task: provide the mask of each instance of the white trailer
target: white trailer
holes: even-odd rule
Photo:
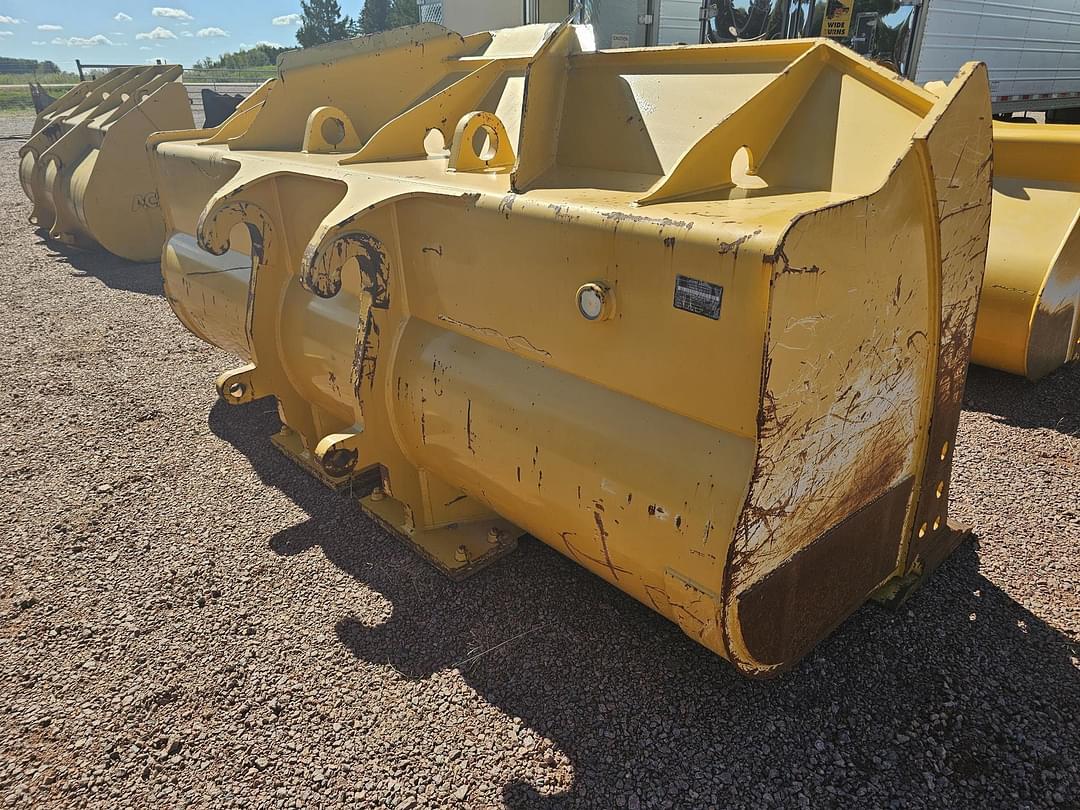
[[[597,47],[604,49],[676,44],[696,44],[702,42],[702,0],[418,0],[421,20],[439,22],[462,34],[523,24],[558,22],[573,14],[581,22],[591,23],[594,27]]]
[[[951,79],[962,64],[975,59],[988,65],[994,113],[1048,110],[1048,120],[1068,120],[1080,106],[1080,0],[892,0],[717,0],[705,0],[701,5],[703,43],[829,35],[870,58],[886,63],[917,83]]]
[[[988,65],[994,111],[1046,110],[1080,106],[1080,0],[1017,0],[1008,3],[989,0],[928,0],[914,45],[913,78],[919,83],[952,77],[959,65],[971,60],[983,61]]]
[[[421,17],[438,21],[462,33],[528,23],[559,21],[572,14],[594,26],[597,47],[605,49],[691,43],[830,36],[864,55],[888,65],[918,83],[951,79],[962,64],[975,59],[988,64],[994,113],[1046,111],[1048,121],[1080,121],[1080,0],[420,0]]]

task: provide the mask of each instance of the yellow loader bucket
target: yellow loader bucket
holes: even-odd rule
[[[1080,129],[1076,126],[994,122],[994,172],[991,229],[984,286],[977,322],[972,358],[976,363],[1037,379],[1080,356]]]
[[[182,69],[178,66],[155,66],[114,69],[97,80],[82,82],[39,114],[32,136],[20,151],[19,178],[34,207],[29,220],[59,241],[78,247],[100,246],[121,257],[137,261],[155,261],[160,255],[165,233],[154,181],[144,147],[149,134],[165,130],[190,130],[194,125],[188,96],[180,80]]]
[[[981,283],[990,207],[991,120],[985,68],[967,65],[940,99],[826,40],[594,52],[588,28],[535,26],[466,36],[427,24],[284,55],[266,97],[215,131],[161,134],[150,140],[168,231],[162,264],[168,300],[194,334],[249,361],[217,381],[226,403],[275,396],[284,425],[274,443],[323,481],[357,497],[368,514],[452,576],[465,576],[511,548],[526,531],[655,610],[747,674],[766,677],[791,665],[873,594],[901,592],[944,559],[959,540],[946,521],[952,453]]]

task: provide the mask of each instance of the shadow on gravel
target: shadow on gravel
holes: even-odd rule
[[[888,806],[898,797],[915,806],[971,806],[972,796],[997,795],[1013,805],[1053,805],[1053,795],[1076,798],[1080,744],[1075,725],[1080,688],[1075,646],[980,575],[977,548],[966,543],[899,612],[867,605],[789,674],[770,683],[750,681],[684,636],[678,628],[533,539],[525,539],[516,553],[463,583],[452,583],[369,523],[347,499],[333,494],[277,453],[268,440],[279,424],[268,400],[232,409],[219,402],[210,413],[210,428],[248,457],[265,484],[279,488],[311,516],[270,539],[272,549],[283,556],[319,549],[332,564],[382,594],[394,605],[391,618],[374,628],[350,617],[336,619],[337,638],[359,659],[396,668],[406,678],[419,679],[456,665],[481,697],[551,741],[572,763],[576,777],[568,792],[542,796],[532,778],[506,784],[503,797],[510,807],[634,806],[633,792],[643,807],[727,805]]]
[[[116,256],[102,249],[94,250],[82,250],[45,238],[44,233],[39,231],[40,241],[49,251],[58,264],[66,264],[72,268],[74,277],[91,277],[99,280],[110,288],[143,294],[160,296],[164,295],[160,263],[136,263]]]
[[[1025,428],[1049,428],[1069,435],[1080,436],[1080,361],[1061,368],[1035,383],[1022,378],[992,369],[975,366],[970,367],[964,401],[966,410],[987,413],[1010,425]]]

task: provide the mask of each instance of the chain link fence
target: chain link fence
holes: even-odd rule
[[[40,94],[43,101],[58,98],[77,84],[81,79],[93,79],[116,67],[128,67],[132,65],[86,64],[74,59],[71,63],[39,62],[35,60],[0,59],[0,114],[31,115],[35,113],[34,95]],[[208,89],[220,94],[247,96],[266,80],[276,75],[276,68],[272,66],[234,68],[191,68],[184,71],[183,81],[191,103],[195,125],[200,127],[205,119],[202,90]]]

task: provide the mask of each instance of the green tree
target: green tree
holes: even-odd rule
[[[216,59],[206,58],[195,63],[194,68],[199,69],[230,69],[254,67],[274,66],[279,55],[288,49],[260,44],[248,49],[225,53]]]
[[[356,25],[351,17],[342,15],[341,8],[337,0],[301,0],[301,13],[302,23],[296,34],[297,41],[303,48],[348,38],[356,33]]]
[[[415,0],[392,0],[390,12],[388,18],[388,25],[392,28],[415,24],[419,22],[419,8]]]
[[[359,16],[359,25],[361,33],[370,34],[386,30],[388,26],[390,7],[390,0],[365,0]]]
[[[416,23],[420,20],[417,3],[413,0],[365,0],[359,19],[359,28],[361,33],[369,34]]]

